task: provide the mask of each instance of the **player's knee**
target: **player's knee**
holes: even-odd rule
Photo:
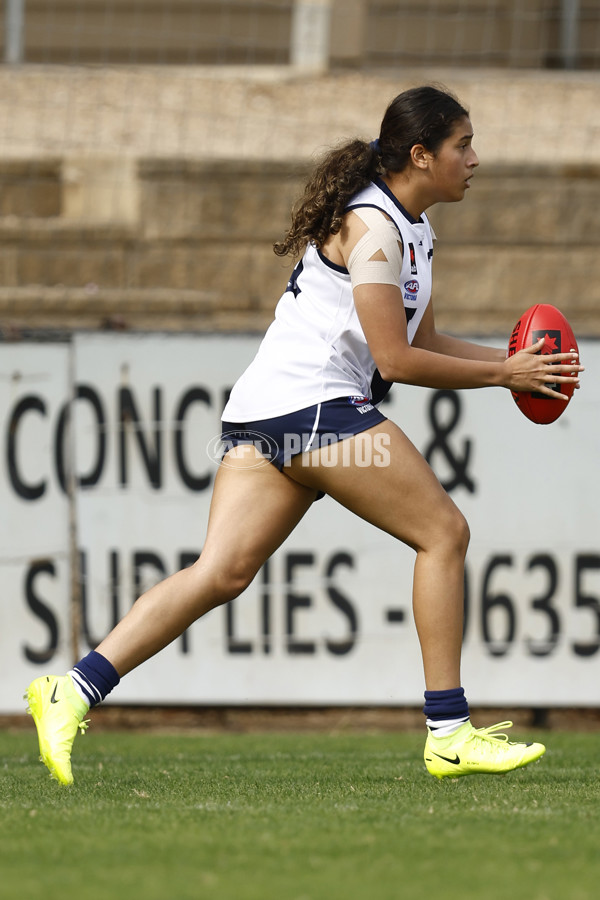
[[[464,557],[466,555],[470,540],[470,529],[467,520],[457,507],[455,507],[451,528],[450,535],[455,547],[455,551]]]
[[[220,565],[208,573],[208,585],[204,582],[203,588],[205,593],[208,586],[208,592],[213,599],[213,607],[229,602],[237,597],[250,585],[256,574],[256,566],[249,561],[240,558],[225,564]]]
[[[460,520],[458,530],[458,538],[462,555],[465,556],[470,542],[470,528],[468,523],[464,516],[460,513]]]
[[[467,521],[462,513],[454,503],[450,503],[439,518],[438,523],[438,540],[447,547],[447,552],[464,557],[467,551],[470,540],[470,529]]]
[[[227,572],[223,574],[222,582],[228,599],[233,599],[238,596],[249,587],[256,574],[256,570],[254,566],[240,561],[239,564],[233,566]]]

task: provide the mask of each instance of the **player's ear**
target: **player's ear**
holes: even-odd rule
[[[413,164],[420,169],[427,169],[434,155],[421,144],[414,144],[410,151]]]

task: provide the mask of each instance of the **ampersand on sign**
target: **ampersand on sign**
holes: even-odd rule
[[[476,485],[467,472],[473,442],[467,437],[463,442],[463,451],[460,455],[451,448],[447,439],[459,422],[461,410],[461,404],[458,392],[451,390],[438,390],[433,394],[429,408],[429,417],[433,432],[433,437],[424,453],[425,458],[430,465],[436,453],[442,453],[453,473],[451,477],[445,480],[440,479],[442,485],[448,493],[462,485],[471,493],[475,493]],[[450,416],[446,422],[442,421],[443,415],[441,408],[450,405]]]

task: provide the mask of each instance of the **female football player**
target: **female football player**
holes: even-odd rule
[[[205,544],[197,563],[171,576],[144,593],[114,630],[66,675],[37,678],[26,693],[37,728],[42,759],[60,783],[72,783],[71,748],[89,707],[100,702],[122,677],[175,639],[202,614],[239,596],[319,496],[326,493],[359,516],[411,547],[415,553],[413,608],[425,668],[426,768],[439,779],[480,772],[503,773],[538,759],[546,749],[540,744],[511,743],[496,727],[473,728],[460,674],[463,615],[463,568],[470,533],[464,517],[398,424],[387,419],[377,405],[393,382],[455,390],[498,386],[517,391],[534,391],[564,400],[551,384],[577,384],[581,367],[573,353],[541,355],[542,342],[512,355],[437,332],[430,290],[434,235],[425,212],[436,203],[462,201],[478,165],[469,114],[453,95],[439,87],[424,86],[401,93],[388,106],[376,141],[353,140],[329,152],[315,170],[293,214],[290,228],[274,252],[299,259],[254,361],[237,381],[224,412],[223,439],[226,451],[215,480]],[[366,441],[386,450],[385,464],[359,465],[353,451]]]

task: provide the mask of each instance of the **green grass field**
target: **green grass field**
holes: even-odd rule
[[[69,897],[159,900],[209,897],[218,900],[406,900],[415,898],[526,900],[592,900],[600,891],[600,828],[599,735],[550,733],[545,738],[549,750],[542,762],[503,777],[483,776],[440,782],[427,775],[422,764],[422,736],[413,734],[331,735],[153,735],[91,732],[76,740],[74,761],[75,785],[67,789],[50,780],[38,760],[35,732],[0,733],[0,897],[4,900],[57,900]]]

